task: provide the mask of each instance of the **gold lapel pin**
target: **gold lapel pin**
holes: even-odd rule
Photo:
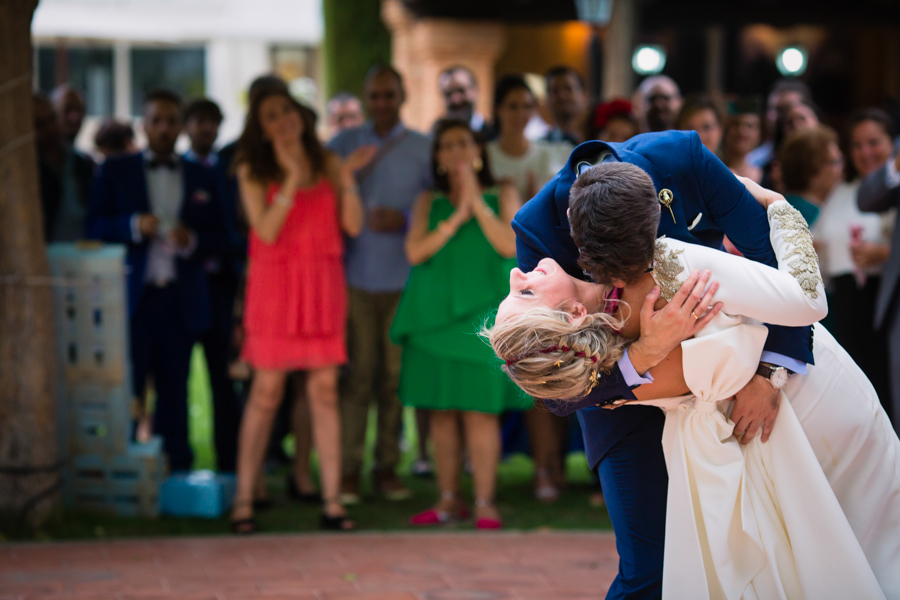
[[[673,220],[673,223],[677,223],[671,205],[674,199],[672,192],[669,189],[665,188],[658,193],[659,202],[669,210]]]

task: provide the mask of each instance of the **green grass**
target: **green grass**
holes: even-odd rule
[[[533,464],[527,456],[513,455],[502,462],[498,471],[498,488],[496,500],[506,528],[523,530],[546,529],[610,529],[611,525],[605,508],[591,507],[590,496],[598,490],[591,482],[589,470],[583,453],[568,456],[567,467],[569,487],[555,504],[543,504],[534,498],[532,482]],[[230,533],[227,517],[211,519],[162,517],[157,519],[119,517],[58,509],[37,532],[12,519],[0,519],[0,540],[60,540],[192,535],[217,535]],[[351,516],[358,521],[361,529],[386,531],[412,529],[407,522],[411,515],[428,507],[436,500],[437,490],[434,480],[424,480],[409,476],[409,466],[413,459],[412,452],[405,452],[399,469],[402,477],[415,494],[410,500],[391,502],[371,496],[368,481],[364,483],[364,502],[349,509]],[[190,437],[195,456],[195,468],[214,468],[215,456],[212,441],[212,410],[209,384],[202,352],[194,350],[189,387]],[[291,502],[285,495],[286,467],[267,476],[268,487],[276,506],[257,514],[259,529],[266,532],[318,532],[319,506]],[[405,447],[416,448],[416,436],[413,411],[409,410],[404,415],[406,436]],[[374,419],[369,419],[370,426],[367,435],[368,456],[371,461],[375,434]],[[471,500],[471,481],[466,475],[462,490]],[[449,526],[453,530],[473,529],[472,522]],[[289,437],[285,442],[285,449],[292,450],[293,442]],[[368,472],[372,464],[368,461],[363,471]]]

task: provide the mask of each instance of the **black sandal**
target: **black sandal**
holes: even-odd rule
[[[304,493],[300,491],[292,474],[288,474],[286,482],[286,487],[289,498],[302,503],[317,504],[322,501],[321,495],[318,492]]]
[[[236,535],[250,535],[256,533],[257,529],[255,518],[251,515],[250,517],[239,519],[232,518],[230,521],[230,528],[232,533]],[[235,507],[240,506],[253,506],[253,501],[243,501],[235,504]]]
[[[252,504],[254,511],[260,512],[271,509],[274,505],[273,499],[267,497],[263,498],[255,499]]]
[[[357,523],[345,515],[341,516],[330,516],[322,512],[320,519],[320,528],[324,530],[340,531],[345,532],[357,530]]]
[[[320,519],[320,528],[326,530],[347,532],[348,531],[353,531],[357,529],[357,523],[346,515],[332,516],[327,514],[323,509]],[[325,505],[332,504],[341,506],[340,502],[336,499],[325,499]]]

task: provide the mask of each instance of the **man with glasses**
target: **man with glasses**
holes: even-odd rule
[[[326,115],[329,132],[331,136],[336,136],[346,129],[350,129],[362,125],[365,121],[362,104],[357,97],[347,92],[340,92],[332,97],[328,102],[326,106]]]
[[[483,114],[476,110],[479,94],[478,84],[474,74],[469,68],[459,65],[454,65],[443,70],[438,77],[438,83],[445,103],[446,111],[444,117],[461,120],[469,123],[472,130],[486,138],[490,137],[491,129]]]
[[[370,120],[358,127],[345,130],[330,142],[329,147],[344,158],[362,146],[378,146],[378,151],[366,167],[357,172],[357,179],[366,214],[363,230],[357,238],[348,239],[345,258],[349,293],[348,338],[349,370],[341,393],[342,455],[343,459],[341,497],[343,504],[359,503],[367,419],[370,403],[374,401],[378,410],[374,481],[374,489],[388,500],[402,500],[410,496],[410,492],[395,473],[401,455],[399,450],[402,408],[397,392],[400,368],[400,349],[390,342],[389,332],[410,268],[404,250],[407,217],[418,195],[431,188],[430,141],[426,136],[406,128],[399,118],[406,95],[401,75],[391,66],[374,66],[365,78],[364,100]]]
[[[649,131],[656,132],[670,130],[675,128],[675,121],[682,104],[682,98],[679,87],[669,76],[659,75],[648,78],[642,82],[639,88],[639,93],[644,105],[646,123]]]

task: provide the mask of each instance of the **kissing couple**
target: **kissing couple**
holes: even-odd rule
[[[870,382],[819,321],[828,311],[812,237],[802,216],[778,194],[732,174],[690,131],[641,134],[622,144],[586,142],[575,149],[564,169],[519,211],[514,221],[518,266],[510,274],[510,293],[500,306],[493,326],[483,331],[513,382],[559,415],[578,411],[590,466],[598,471],[616,537],[621,566],[606,598],[736,599],[743,598],[900,598],[900,443]],[[744,254],[742,258],[722,251],[723,234]]]

